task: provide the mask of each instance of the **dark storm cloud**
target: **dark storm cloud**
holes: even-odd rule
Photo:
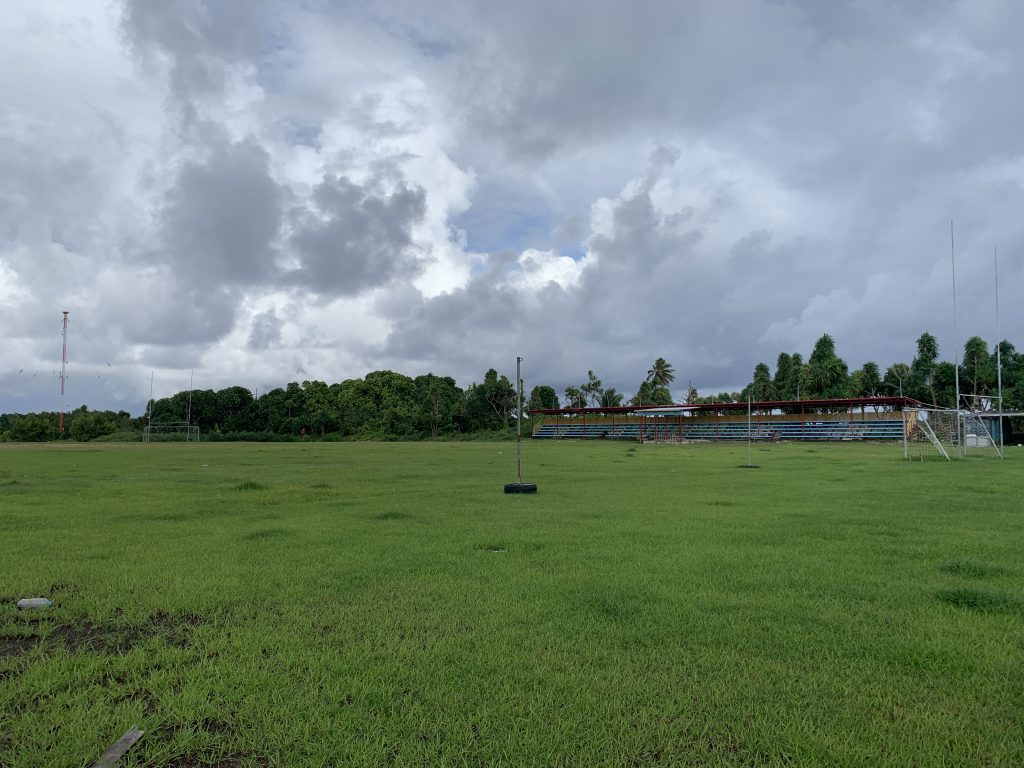
[[[160,213],[162,250],[155,256],[161,264],[169,265],[178,280],[185,286],[236,286],[260,284],[273,279],[276,271],[274,242],[281,224],[285,191],[270,177],[267,152],[251,139],[240,143],[217,145],[203,162],[188,161],[183,165]]]
[[[125,0],[122,27],[123,34],[129,45],[145,60],[158,52],[171,60],[171,89],[178,99],[189,101],[197,95],[214,95],[222,91],[226,83],[225,64],[256,59],[274,45],[274,4],[268,0],[246,0],[242,2],[208,2],[196,0],[169,3],[158,0]]]
[[[83,207],[83,198],[89,199],[98,183],[98,170],[86,156],[55,156],[40,145],[16,141],[0,135],[0,235],[8,242],[37,239],[43,237],[72,249],[85,245],[90,233],[88,223],[78,216]]]
[[[469,69],[462,82],[464,114],[480,135],[501,142],[511,154],[525,159],[547,156],[572,145],[640,131],[659,136],[673,123],[698,132],[741,110],[748,115],[771,103],[770,86],[800,73],[805,64],[804,52],[815,43],[814,35],[787,5],[740,2],[725,6],[714,3],[678,3],[665,1],[629,5],[612,2],[588,3],[584,15],[578,5],[541,3],[484,5],[468,16],[484,32],[466,42],[485,66]]]
[[[256,314],[253,318],[252,325],[248,339],[248,347],[255,351],[263,351],[280,342],[282,321],[273,309]]]
[[[405,317],[398,321],[379,354],[391,359],[408,361],[415,365],[427,368],[440,368],[443,362],[451,367],[451,374],[467,381],[481,377],[484,369],[478,370],[485,360],[499,360],[515,347],[516,340],[544,324],[545,314],[523,294],[505,285],[496,285],[485,276],[477,276],[466,287],[439,296],[418,305]],[[554,286],[552,291],[541,291],[541,295],[556,303],[560,300],[561,289]],[[568,329],[559,329],[545,341],[556,345],[557,335]]]
[[[234,326],[240,295],[236,291],[214,287],[192,286],[182,283],[163,270],[158,279],[141,288],[139,292],[113,299],[104,308],[104,313],[111,317],[117,317],[125,340],[129,343],[156,346],[206,345],[224,337]]]
[[[327,177],[314,189],[310,208],[303,207],[292,212],[292,244],[301,266],[287,274],[287,281],[326,296],[352,296],[401,276],[412,277],[418,270],[418,254],[411,235],[411,227],[423,218],[426,205],[425,191],[402,184],[389,190],[378,180],[372,180],[366,186],[358,185],[345,176]]]

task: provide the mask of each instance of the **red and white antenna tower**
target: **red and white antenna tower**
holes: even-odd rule
[[[63,311],[62,334],[62,362],[60,378],[60,390],[61,400],[59,422],[59,429],[60,435],[64,433],[64,406],[65,386],[67,358],[67,349],[68,311]]]

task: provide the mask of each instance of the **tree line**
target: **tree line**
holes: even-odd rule
[[[752,379],[736,399],[771,400],[795,400],[883,396],[906,396],[924,403],[946,408],[956,407],[957,374],[961,396],[972,401],[978,409],[994,409],[999,391],[998,384],[1001,376],[1003,410],[1024,410],[1024,354],[1017,352],[1013,344],[1006,340],[999,342],[996,350],[990,350],[987,341],[974,335],[965,342],[959,363],[940,360],[937,339],[926,331],[916,341],[916,354],[910,363],[895,362],[882,373],[877,363],[868,360],[862,367],[851,372],[847,364],[837,353],[834,339],[828,333],[819,338],[806,363],[798,353],[778,355],[774,375],[763,361],[755,366]]]
[[[428,374],[413,378],[391,371],[374,371],[361,378],[330,384],[317,380],[289,383],[286,387],[273,389],[257,397],[246,387],[233,386],[218,390],[187,390],[150,402],[144,415],[132,418],[127,412],[89,411],[86,405],[65,415],[66,434],[58,435],[58,413],[0,414],[0,440],[39,441],[63,437],[78,440],[124,437],[131,433],[141,433],[147,425],[159,426],[187,422],[198,427],[205,439],[271,440],[301,438],[435,438],[459,435],[483,435],[507,432],[514,423],[517,401],[515,388],[507,377],[488,369],[482,381],[462,390],[453,378]]]
[[[916,354],[910,363],[898,362],[891,365],[882,373],[878,364],[872,361],[851,372],[848,364],[838,355],[834,338],[826,333],[818,339],[806,362],[801,353],[779,353],[774,373],[766,362],[757,362],[750,382],[739,391],[700,396],[691,382],[684,400],[687,404],[757,401],[793,401],[882,396],[904,396],[939,407],[954,408],[956,403],[956,379],[959,372],[960,395],[972,397],[980,409],[993,408],[1001,372],[1003,410],[1024,410],[1024,353],[1017,352],[1013,344],[1006,340],[999,342],[997,350],[990,351],[987,342],[976,335],[966,341],[959,364],[940,360],[937,339],[926,331],[916,341]],[[663,358],[658,357],[629,401],[629,406],[674,404],[669,387],[675,379],[674,367]],[[567,408],[612,407],[626,404],[624,395],[613,387],[605,388],[593,370],[588,370],[586,383],[565,388],[563,404]]]
[[[272,440],[283,439],[418,439],[509,434],[516,421],[517,388],[507,377],[490,368],[481,381],[462,390],[453,378],[428,374],[413,378],[391,371],[373,371],[364,377],[331,384],[321,381],[293,382],[258,396],[240,385],[218,390],[187,390],[151,402],[143,416],[133,417],[126,411],[90,411],[85,405],[65,415],[66,433],[58,435],[58,413],[0,414],[0,440],[43,441],[62,437],[76,440],[125,439],[139,435],[147,424],[161,425],[186,421],[199,427],[204,439]],[[852,372],[837,352],[834,339],[828,333],[819,338],[805,363],[801,353],[779,353],[774,371],[763,361],[755,366],[751,380],[742,390],[701,397],[691,382],[684,402],[791,401],[900,394],[945,408],[955,405],[955,378],[959,371],[961,392],[989,406],[997,388],[996,355],[979,336],[966,341],[958,370],[954,363],[940,360],[936,338],[927,332],[919,336],[911,363],[896,362],[883,371],[871,360]],[[585,382],[564,388],[562,399],[551,385],[533,386],[528,398],[522,393],[527,409],[668,405],[675,402],[670,388],[676,377],[674,366],[661,356],[654,361],[630,399],[589,370]],[[1024,355],[1005,339],[998,346],[1002,375],[1004,410],[1024,410]]]

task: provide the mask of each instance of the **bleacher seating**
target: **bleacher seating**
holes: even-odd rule
[[[544,423],[533,432],[533,438],[550,439],[591,439],[640,440],[643,432],[643,440],[748,440],[748,423],[735,421],[711,422],[684,421],[681,425],[677,423],[654,424],[624,423],[615,424],[599,422],[586,424],[579,422]],[[903,436],[903,422],[901,418],[875,420],[845,420],[754,422],[749,430],[751,439],[759,441],[792,440],[834,441],[901,440]]]

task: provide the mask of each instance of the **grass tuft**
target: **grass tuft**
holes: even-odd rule
[[[372,516],[372,519],[380,521],[386,521],[407,520],[414,519],[414,516],[408,513],[399,511],[389,511],[381,513]]]
[[[1002,575],[1008,573],[1007,569],[1000,566],[992,565],[969,560],[957,560],[941,565],[939,570],[946,573],[982,579],[988,577]]]
[[[259,482],[251,481],[245,481],[237,485],[235,489],[241,491],[258,491],[267,490],[268,486]]]
[[[293,532],[284,528],[271,528],[253,532],[244,536],[244,540],[257,541],[266,539],[292,535]]]
[[[948,590],[942,590],[936,593],[937,600],[961,609],[985,613],[998,613],[1019,611],[1023,607],[1021,602],[1009,596],[999,592],[967,588]]]

